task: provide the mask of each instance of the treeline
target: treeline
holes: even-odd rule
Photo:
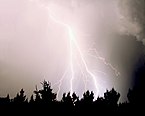
[[[127,94],[129,102],[119,103],[118,102],[118,101],[120,97],[120,93],[118,93],[113,87],[112,89],[105,92],[103,97],[98,97],[95,101],[94,98],[94,94],[92,91],[88,91],[84,92],[83,97],[79,98],[76,93],[70,94],[70,92],[68,93],[64,93],[61,100],[59,102],[56,98],[57,94],[53,92],[49,82],[45,81],[42,84],[42,89],[38,90],[37,89],[34,91],[34,95],[31,96],[30,100],[27,98],[23,89],[21,89],[19,93],[13,98],[11,99],[8,94],[7,97],[1,98],[0,99],[0,110],[1,114],[2,112],[6,114],[8,113],[20,115],[24,114],[27,115],[30,113],[43,115],[41,114],[54,114],[54,115],[58,114],[62,115],[79,114],[93,114],[91,115],[98,114],[109,114],[107,115],[116,114],[114,115],[120,114],[125,115],[123,114],[130,113],[143,113],[144,111],[143,107],[145,98],[142,98],[142,93],[139,93],[137,89],[131,90],[129,90],[128,95]]]
[[[29,101],[27,97],[26,96],[24,91],[22,88],[20,91],[14,98],[10,98],[8,94],[7,97],[1,98],[0,96],[0,116],[1,114],[8,115],[6,114],[15,115],[31,115],[29,114],[36,115],[66,115],[79,115],[77,114],[84,115],[90,115],[88,116],[95,115],[128,115],[144,115],[145,109],[145,63],[141,63],[141,67],[140,65],[135,72],[134,77],[134,85],[133,90],[129,89],[127,96],[128,97],[128,101],[123,103],[119,103],[118,101],[120,97],[120,93],[118,93],[113,87],[112,89],[105,92],[103,97],[98,97],[95,101],[94,97],[94,93],[93,92],[88,90],[89,91],[84,92],[83,97],[81,98],[80,99],[76,93],[71,94],[69,93],[64,93],[61,100],[58,101],[56,98],[57,94],[53,92],[51,86],[49,82],[45,81],[42,82],[42,89],[38,90],[37,87],[30,99]]]

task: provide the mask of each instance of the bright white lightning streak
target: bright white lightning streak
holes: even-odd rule
[[[66,75],[68,71],[69,70],[66,70],[63,75],[61,79],[57,82],[54,84],[52,88],[56,85],[58,85],[57,98],[58,100],[59,98],[58,99],[61,88],[62,82]]]
[[[74,38],[73,41],[75,44],[78,50],[82,61],[88,74],[93,78],[94,84],[97,91],[96,91],[98,94],[98,86],[97,82],[96,77],[89,69],[86,62],[82,52],[81,51],[80,47],[78,45],[76,40]]]
[[[74,76],[73,63],[73,50],[72,46],[73,48],[73,43],[72,43],[74,39],[74,36],[72,31],[70,27],[69,26],[64,24],[64,27],[65,25],[68,30],[70,39],[69,43],[70,41],[70,60],[71,74],[70,87],[70,92],[72,95],[73,91],[73,82]]]
[[[69,39],[70,45],[70,63],[71,73],[70,88],[70,92],[72,95],[73,91],[73,84],[74,76],[73,61],[73,44],[75,45],[80,55],[82,61],[88,74],[93,78],[94,84],[97,91],[96,91],[98,94],[98,86],[97,82],[96,77],[89,69],[86,62],[82,52],[75,38],[75,34],[74,34],[72,29],[69,25],[64,23],[59,20],[56,19],[53,14],[50,10],[49,8],[48,12],[49,10],[49,15],[53,21],[54,21],[59,24],[63,25],[68,31],[69,37],[70,41]]]
[[[71,27],[67,24],[57,19],[53,13],[48,7],[43,4],[39,2],[39,0],[34,1],[36,2],[40,5],[39,6],[47,9],[50,17],[54,22],[63,26],[67,29],[69,37],[70,51],[70,66],[71,72],[70,87],[70,92],[72,95],[73,91],[73,81],[75,77],[74,76],[74,64],[73,60],[74,52],[73,47],[75,47],[77,49],[80,56],[82,62],[84,66],[86,71],[90,76],[93,79],[96,90],[96,93],[100,92],[99,91],[98,86],[99,88],[99,84],[97,83],[96,76],[91,72],[93,71],[90,71],[87,65],[86,61],[82,52],[79,46],[74,33]],[[95,55],[89,54],[91,56],[102,61],[105,65],[110,67],[115,72],[116,76],[119,76],[120,75],[120,71],[119,73],[116,68],[113,67],[110,63],[106,62],[105,58],[100,56],[96,49],[91,49],[89,50],[94,51]],[[62,86],[62,82],[67,72],[66,70],[65,72],[60,80],[56,83],[54,84],[57,85],[58,83],[58,92],[57,92],[59,95],[61,84]],[[83,72],[81,68],[79,69],[81,69],[81,73],[87,77],[84,72],[83,74]],[[87,78],[86,79],[85,81],[84,79],[85,87],[86,89],[86,84]],[[104,75],[105,73],[101,71],[97,71],[103,73]],[[34,0],[30,0],[32,1]]]
[[[87,88],[87,84],[88,78],[87,80],[87,75],[84,74],[86,73],[84,73],[82,68],[79,63],[78,65],[80,69],[81,74],[82,72],[82,76],[81,76],[83,80],[84,84],[84,89],[86,92]],[[85,80],[84,78],[85,76]]]
[[[93,50],[96,55],[88,54],[91,56],[102,61],[104,65],[105,64],[107,66],[108,66],[114,71],[116,76],[119,76],[120,74],[120,73],[114,66],[113,67],[111,63],[107,62],[105,58],[100,56],[97,50],[95,49],[90,49],[92,52]]]

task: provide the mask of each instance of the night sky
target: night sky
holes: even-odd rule
[[[54,92],[58,92],[58,99],[60,99],[63,92],[74,91],[81,97],[85,90],[93,90],[96,96],[102,96],[105,91],[114,87],[121,95],[120,101],[124,101],[127,100],[127,95],[128,89],[133,87],[135,83],[134,73],[140,60],[144,57],[145,51],[145,0],[22,0],[0,0],[0,96],[4,96],[8,93],[13,97],[23,87],[29,97],[33,92],[36,85],[40,88],[42,84],[40,84],[44,79],[50,81],[53,88]]]

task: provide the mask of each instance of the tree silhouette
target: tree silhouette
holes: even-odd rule
[[[35,97],[35,103],[40,103],[41,101],[40,95],[38,90],[36,85],[36,90],[34,91]]]
[[[99,106],[99,110],[101,108],[104,108],[106,104],[105,103],[105,99],[102,97],[98,97],[96,101],[94,102],[95,106]]]
[[[51,87],[50,83],[44,80],[41,84],[42,84],[43,88],[37,92],[40,93],[41,97],[43,102],[48,103],[56,101],[56,93],[53,93]]]
[[[81,101],[87,104],[93,103],[94,98],[94,94],[91,90],[91,93],[89,90],[87,91],[83,94],[83,99],[82,97]]]
[[[72,101],[74,105],[78,104],[76,103],[79,102],[79,98],[76,94],[75,91],[72,95]]]
[[[127,96],[130,103],[135,104],[141,104],[139,105],[144,104],[145,104],[145,93],[144,95],[145,91],[145,83],[144,85],[145,79],[145,63],[143,63],[135,72],[135,83],[133,89],[129,89],[128,94]]]
[[[89,91],[89,90],[83,93],[83,97],[80,99],[75,92],[71,94],[70,92],[66,93],[64,93],[61,100],[59,102],[56,98],[56,93],[53,93],[53,91],[50,83],[44,80],[41,84],[42,84],[42,89],[38,90],[36,85],[36,90],[34,91],[35,95],[35,99],[32,94],[28,103],[24,90],[22,88],[20,91],[13,99],[10,99],[9,94],[5,97],[0,97],[0,111],[1,109],[4,113],[5,112],[9,111],[19,115],[23,113],[26,114],[29,112],[36,114],[44,115],[47,113],[53,113],[53,115],[66,115],[73,114],[75,115],[80,113],[80,114],[84,113],[90,115],[98,114],[105,115],[115,115],[119,114],[124,115],[127,113],[132,113],[130,112],[136,113],[141,112],[142,114],[145,110],[141,110],[142,106],[145,103],[140,101],[144,101],[143,94],[142,92],[141,94],[140,87],[136,86],[132,89],[133,90],[129,89],[128,96],[129,102],[118,103],[118,101],[120,97],[120,93],[118,93],[113,87],[112,89],[105,92],[103,97],[98,97],[95,101],[93,91]]]
[[[64,93],[62,98],[62,102],[70,104],[73,104],[72,98],[70,94],[70,91],[66,96],[66,93]]]
[[[10,102],[10,98],[8,93],[7,97],[1,98],[0,96],[0,105],[9,104]]]
[[[114,88],[111,88],[113,89],[109,91],[107,90],[104,94],[104,98],[107,104],[107,105],[112,106],[116,106],[118,101],[120,97],[120,93],[116,92]]]
[[[33,95],[31,95],[29,103],[32,104],[34,104],[35,100],[34,102],[34,98]]]
[[[27,102],[26,95],[24,95],[24,91],[25,90],[21,89],[19,94],[18,92],[15,98],[14,96],[13,102],[17,104],[27,103],[25,102]]]
[[[72,108],[74,104],[73,105],[73,100],[70,94],[70,91],[69,93],[65,94],[67,93],[64,93],[61,101],[63,103],[63,107],[68,110],[71,109],[72,109]]]
[[[144,113],[144,109],[142,107],[145,103],[145,62],[143,59],[143,63],[141,62],[136,70],[134,76],[135,76],[134,85],[132,89],[129,89],[127,96],[129,101],[130,107],[130,111],[132,111],[139,114],[139,113],[142,114]]]

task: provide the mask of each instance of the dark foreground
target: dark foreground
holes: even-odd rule
[[[31,100],[28,100],[25,94],[23,89],[12,99],[11,100],[8,94],[7,97],[1,98],[0,99],[0,110],[1,114],[5,115],[9,114],[10,115],[57,115],[90,115],[88,116],[95,115],[99,115],[97,114],[104,115],[129,115],[134,114],[139,115],[143,115],[145,111],[145,106],[144,108],[145,100],[144,93],[143,93],[137,89],[129,90],[127,97],[128,97],[128,102],[120,103],[118,103],[119,97],[120,99],[120,94],[113,88],[109,92],[108,90],[105,92],[103,97],[98,97],[95,101],[94,98],[94,93],[89,91],[87,91],[83,94],[83,98],[80,99],[75,93],[72,94],[68,93],[64,93],[62,98],[59,102],[56,98],[57,93],[53,93],[49,82],[45,81],[42,84],[42,89],[37,91],[37,87],[34,92],[35,96],[33,98],[33,94],[30,99]]]

